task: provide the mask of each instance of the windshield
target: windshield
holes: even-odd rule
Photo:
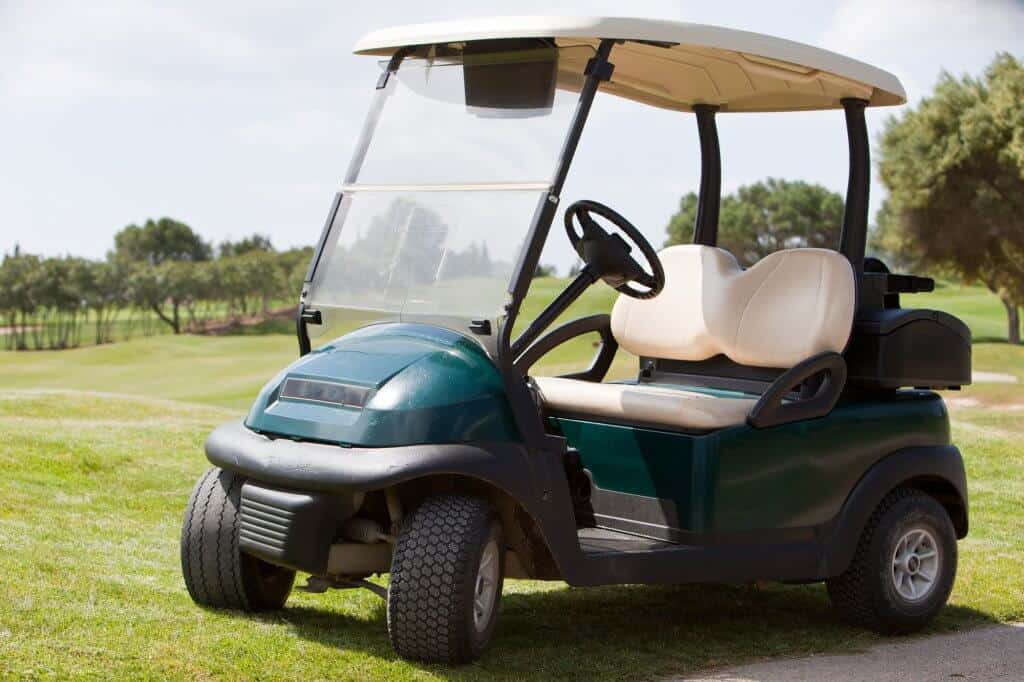
[[[325,316],[324,332],[338,323],[353,325],[382,320],[428,321],[465,331],[470,320],[498,320],[504,308],[510,277],[540,201],[544,200],[576,104],[575,92],[592,49],[580,47],[470,56],[441,60],[406,60],[376,96],[341,191],[342,197],[305,302]]]

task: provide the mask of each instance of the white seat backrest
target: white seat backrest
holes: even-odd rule
[[[665,249],[659,253],[666,275],[664,290],[654,299],[642,300],[620,295],[614,306],[611,319],[612,333],[623,349],[640,356],[691,361],[705,360],[721,353],[738,364],[761,367],[788,368],[816,354],[827,351],[842,352],[850,336],[855,308],[856,290],[853,270],[847,258],[833,250],[807,248],[780,251],[767,256],[745,271],[728,251],[703,245],[676,245]]]

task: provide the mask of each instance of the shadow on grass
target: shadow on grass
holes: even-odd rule
[[[997,344],[1008,345],[1008,340],[1006,336],[975,336],[971,339],[973,344]]]
[[[503,596],[499,624],[491,645],[481,661],[466,667],[449,667],[411,663],[412,667],[449,679],[583,679],[606,678],[646,679],[762,658],[861,649],[879,640],[876,635],[839,623],[829,609],[823,585],[769,587],[701,585],[679,586],[619,586],[583,589],[566,587],[528,592],[510,581]],[[300,637],[328,646],[357,651],[386,660],[396,660],[387,637],[384,601],[379,602],[370,621],[352,619],[329,608],[289,607],[282,615]],[[950,605],[926,632],[932,633],[995,622],[989,615],[970,609]]]

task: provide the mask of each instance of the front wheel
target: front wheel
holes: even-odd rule
[[[203,606],[251,611],[275,610],[283,606],[292,588],[296,571],[276,566],[240,551],[238,544],[240,517],[240,496],[244,479],[229,471],[215,467],[208,470],[196,484],[187,505],[183,521],[180,545],[182,572],[187,589],[194,602]]]
[[[834,607],[844,619],[883,634],[906,634],[920,629],[930,622],[946,603],[954,582],[957,564],[957,543],[954,527],[945,509],[931,496],[914,489],[899,488],[884,498],[869,520],[862,534],[853,561],[843,574],[826,582],[828,593]]]
[[[479,657],[491,638],[496,622],[504,575],[504,537],[501,524],[491,504],[484,499],[459,495],[444,495],[426,499],[405,521],[396,542],[391,568],[387,608],[388,632],[395,651],[404,658],[430,662],[463,663]]]

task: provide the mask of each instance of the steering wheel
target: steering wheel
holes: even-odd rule
[[[628,296],[639,299],[649,299],[658,295],[664,286],[665,278],[662,264],[654,248],[638,229],[617,212],[599,202],[588,200],[580,200],[566,208],[564,218],[566,232],[575,251],[597,278],[604,280],[609,286]],[[617,234],[609,234],[593,219],[593,215],[604,218],[626,235],[639,249],[650,269],[650,274],[632,257],[630,245]],[[633,281],[646,288],[642,290],[630,285]],[[576,231],[575,222],[580,223],[581,231]]]

